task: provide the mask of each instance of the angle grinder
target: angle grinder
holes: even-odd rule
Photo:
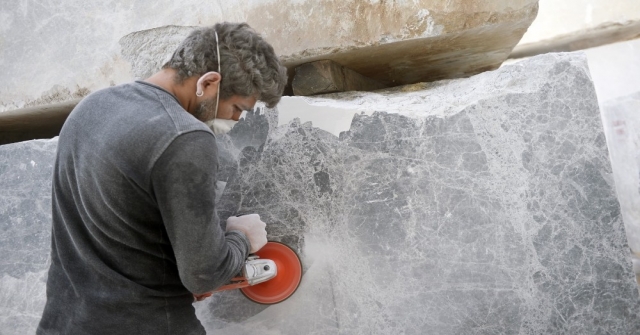
[[[234,289],[240,289],[243,295],[250,300],[260,304],[275,304],[283,301],[290,297],[297,289],[301,281],[302,273],[302,266],[299,258],[295,251],[283,243],[277,242],[267,242],[267,244],[257,252],[249,256],[245,262],[241,275],[233,278],[230,283],[222,286],[212,292],[193,296],[199,301],[211,296],[213,293],[223,291]]]

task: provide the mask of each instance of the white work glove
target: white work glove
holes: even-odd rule
[[[248,239],[250,243],[250,253],[254,253],[261,249],[267,242],[266,222],[261,221],[259,214],[250,214],[238,217],[229,217],[227,220],[227,225],[226,230],[229,231],[235,230],[242,231]]]

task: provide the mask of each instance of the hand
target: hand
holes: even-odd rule
[[[267,242],[266,223],[262,222],[258,214],[250,214],[238,217],[229,217],[227,220],[227,231],[237,230],[243,232],[247,237],[250,243],[250,253],[254,253],[261,249]]]

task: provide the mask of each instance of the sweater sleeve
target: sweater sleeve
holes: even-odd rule
[[[211,291],[227,282],[240,272],[251,247],[244,233],[237,231],[225,232],[221,226],[214,207],[217,166],[217,146],[213,135],[203,131],[194,131],[179,136],[171,143],[154,164],[151,174],[151,184],[171,244],[174,252],[181,281],[191,293],[200,294]]]

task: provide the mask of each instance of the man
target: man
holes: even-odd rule
[[[193,31],[181,44],[161,71],[147,79],[98,91],[85,98],[69,116],[60,134],[52,190],[53,223],[51,264],[47,282],[47,301],[37,334],[206,334],[192,307],[193,299],[224,284],[240,271],[248,254],[261,248],[266,242],[265,224],[256,214],[229,218],[225,233],[218,220],[214,208],[217,161],[217,150],[214,133],[203,123],[213,121],[214,130],[229,129],[229,125],[215,125],[220,119],[238,120],[242,111],[252,109],[258,99],[273,107],[279,101],[286,83],[286,71],[277,58],[272,47],[247,25],[225,23]]]

